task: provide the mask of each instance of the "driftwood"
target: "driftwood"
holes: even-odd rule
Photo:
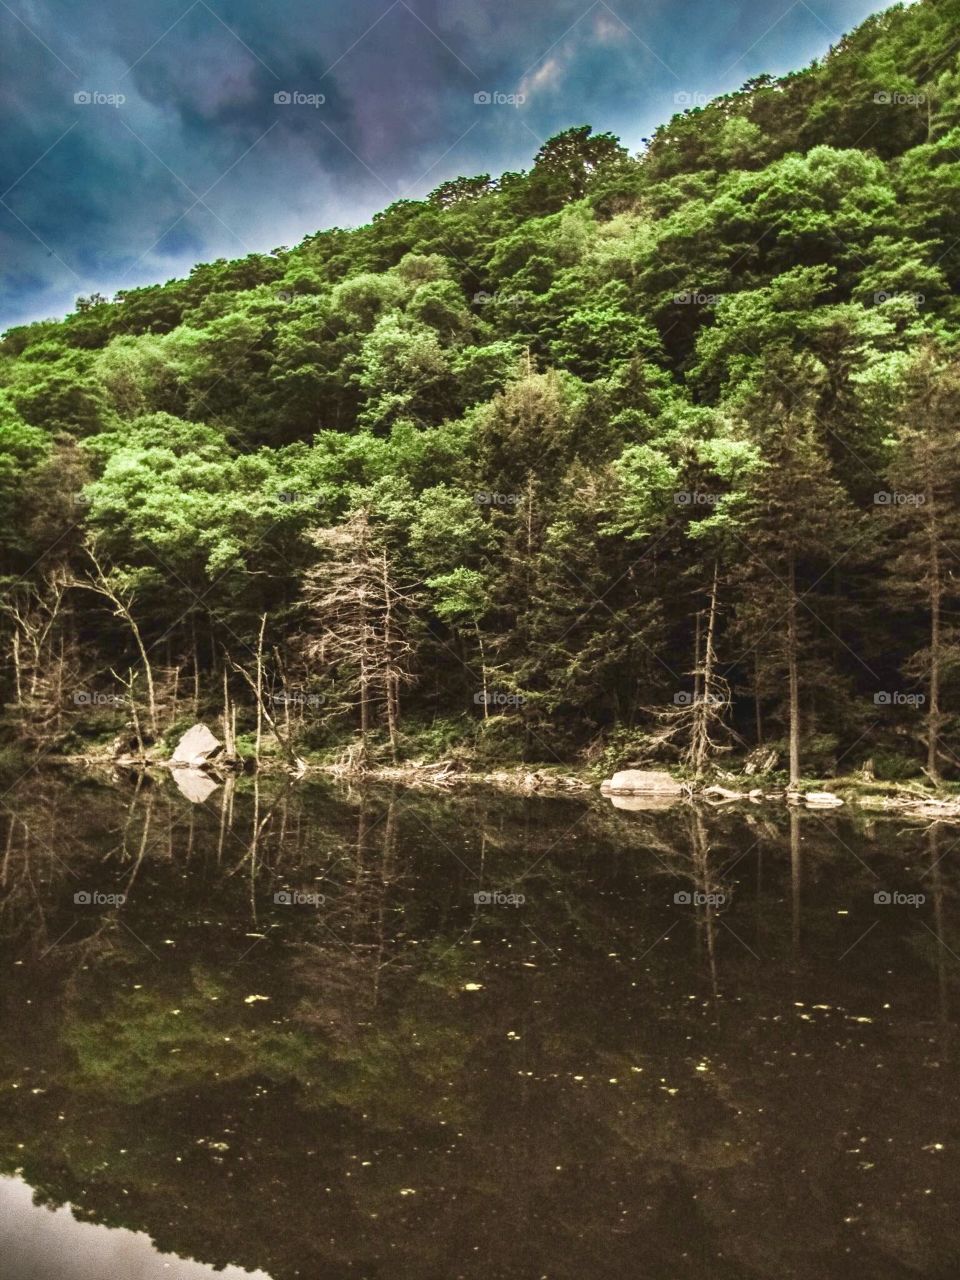
[[[775,749],[762,747],[756,749],[748,755],[743,767],[743,775],[750,776],[756,773],[767,773],[774,769],[778,761],[778,753]]]
[[[885,807],[894,807],[901,812],[943,820],[951,819],[960,820],[960,798],[939,798],[931,796],[921,796],[908,792],[900,792],[898,797],[890,798],[885,797]]]
[[[709,802],[715,805],[723,805],[748,798],[745,793],[729,789],[718,784],[714,784],[702,790],[699,794]]]

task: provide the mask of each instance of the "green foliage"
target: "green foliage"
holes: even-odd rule
[[[297,741],[326,745],[348,730],[356,710],[305,606],[304,583],[321,577],[316,540],[364,512],[390,585],[382,599],[385,635],[396,608],[410,623],[396,643],[404,678],[381,671],[386,706],[419,724],[474,724],[479,751],[565,756],[605,733],[609,743],[649,742],[651,723],[702,670],[704,613],[715,596],[717,661],[734,692],[731,720],[740,737],[781,733],[799,713],[810,746],[821,734],[843,752],[871,729],[865,707],[873,691],[902,677],[955,696],[954,578],[942,568],[960,555],[955,435],[960,271],[960,77],[951,54],[956,0],[929,0],[872,17],[816,65],[778,80],[766,76],[660,127],[641,156],[581,125],[544,142],[527,172],[446,181],[423,201],[399,200],[360,229],[320,231],[293,248],[198,266],[187,279],[79,301],[71,317],[12,329],[0,345],[0,572],[10,581],[26,573],[38,609],[52,577],[83,574],[85,536],[134,595],[136,618],[153,658],[220,691],[226,652],[248,672],[264,614],[270,686],[341,689],[319,717],[294,716]],[[102,634],[102,603],[74,592],[34,657],[47,671],[61,639],[102,671],[120,659],[115,633]],[[931,493],[933,505],[897,508],[884,523],[866,519],[882,484]],[[930,575],[940,584],[943,624],[930,629]],[[475,700],[483,688],[510,696],[495,716]],[[803,689],[791,712],[784,684],[791,665]],[[946,709],[935,723],[946,743],[958,732]],[[28,647],[32,617],[8,622]],[[793,600],[792,639],[782,620]]]
[[[39,428],[31,426],[22,421],[4,400],[0,399],[0,532],[0,538],[6,546],[16,546],[23,521],[24,502],[29,492],[30,477],[48,455],[51,442],[49,436]]]

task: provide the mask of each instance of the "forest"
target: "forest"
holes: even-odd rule
[[[358,229],[322,229],[295,246],[196,267],[185,280],[77,299],[73,314],[8,330],[0,343],[0,733],[8,751],[35,758],[125,747],[146,756],[200,718],[216,726],[237,755],[353,764],[430,759],[582,765],[659,761],[703,776],[717,762],[755,757],[793,781],[857,772],[884,780],[960,781],[960,450],[960,74],[959,0],[928,0],[873,16],[813,65],[676,114],[632,156],[613,135],[575,126],[546,141],[526,171],[447,180],[423,200],[400,200]]]

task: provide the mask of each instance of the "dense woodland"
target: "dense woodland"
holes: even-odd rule
[[[199,266],[183,281],[78,299],[73,315],[9,330],[0,344],[0,540],[3,734],[21,750],[64,753],[123,737],[145,749],[204,716],[242,753],[270,750],[290,758],[345,751],[352,761],[451,755],[491,761],[678,761],[695,770],[763,747],[793,778],[871,767],[879,777],[960,778],[958,591],[960,563],[960,305],[960,2],[925,0],[872,17],[819,63],[779,80],[759,76],[736,93],[673,117],[632,157],[613,136],[578,126],[547,141],[528,171],[447,181],[422,201],[400,200],[359,230],[326,230],[271,253]]]

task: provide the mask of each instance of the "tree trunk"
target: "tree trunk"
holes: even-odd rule
[[[181,670],[178,664],[173,670],[173,683],[170,698],[170,710],[167,719],[168,729],[173,727],[176,722],[178,715],[178,706],[180,679]]]
[[[146,753],[134,692],[134,688],[136,676],[132,669],[129,673],[129,681],[128,686],[130,694],[131,715],[138,747],[139,757],[145,760]]]
[[[16,703],[19,708],[23,704],[22,680],[20,650],[20,632],[15,626],[12,639],[12,644],[15,680]]]
[[[59,652],[56,666],[55,689],[56,721],[56,730],[59,735],[62,728],[63,704],[63,681],[65,665],[65,640],[62,631],[59,638]]]
[[[717,605],[718,564],[714,561],[706,637],[702,668],[702,681],[698,655],[697,687],[701,698],[697,705],[696,739],[694,756],[695,776],[700,779],[703,773],[710,742],[709,728],[713,713],[714,681],[714,643]],[[700,614],[697,616],[697,643],[699,651],[701,625]]]
[[[383,664],[385,675],[385,692],[388,729],[392,761],[396,764],[398,756],[397,729],[398,715],[398,694],[393,668],[393,652],[392,603],[386,551],[382,550],[381,555],[382,585],[384,604]]]
[[[235,754],[235,745],[231,739],[231,721],[227,666],[225,662],[223,669],[223,716],[224,744],[226,756],[231,757]]]
[[[930,656],[928,724],[928,749],[927,772],[934,785],[940,784],[939,761],[940,694],[941,666],[941,611],[943,588],[941,577],[938,529],[932,494],[928,489],[927,500],[930,513],[929,528],[929,592],[930,614]]]
[[[199,717],[200,695],[200,680],[196,617],[195,613],[191,613],[191,634],[193,669],[193,694],[192,698],[193,708],[193,718],[195,722]]]
[[[361,589],[360,596],[360,638],[359,667],[361,727],[361,748],[365,760],[370,729],[370,689],[371,679],[368,647],[369,643],[365,592]]]
[[[146,648],[142,639],[139,627],[129,610],[121,606],[126,620],[131,629],[143,663],[147,689],[149,722],[152,735],[155,739],[158,733],[157,707],[153,674]]]
[[[263,643],[268,613],[264,613],[261,620],[256,656],[256,685],[255,689],[257,706],[256,715],[255,762],[259,768],[262,738],[263,716]]]
[[[95,583],[88,581],[85,585],[90,586],[113,604],[117,616],[121,617],[129,626],[139,652],[146,680],[149,718],[151,733],[155,739],[158,734],[157,706],[152,668],[139,627],[131,611],[130,604],[124,601],[112,586],[105,572],[92,549],[87,550],[96,571],[97,579]]]
[[[482,634],[478,623],[474,623],[481,665],[482,692],[483,698],[483,715],[485,719],[489,717],[488,684],[487,670],[485,659],[485,651]]]

